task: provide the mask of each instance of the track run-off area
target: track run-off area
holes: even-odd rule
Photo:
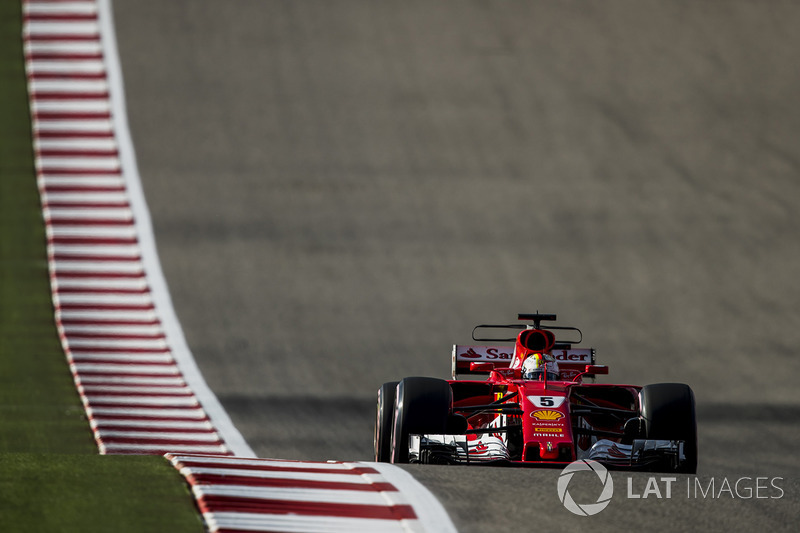
[[[55,320],[60,339],[100,454],[165,454],[189,483],[208,531],[454,531],[451,520],[426,489],[405,472],[390,465],[367,466],[359,463],[257,460],[199,373],[185,342],[161,272],[126,121],[124,98],[110,2],[89,0],[66,2],[27,0],[22,4],[24,45],[37,178],[47,237],[47,252]]]
[[[800,173],[797,49],[800,8],[792,3],[730,2],[281,2],[114,1],[114,20],[131,135],[163,273],[189,349],[206,383],[256,456],[281,460],[359,462],[371,460],[375,394],[381,383],[410,375],[448,376],[452,343],[465,344],[474,324],[511,322],[518,312],[555,312],[562,324],[578,326],[611,373],[601,381],[625,383],[686,382],[697,396],[700,461],[698,475],[656,480],[658,498],[647,474],[612,473],[616,490],[609,506],[596,516],[577,517],[563,507],[556,491],[559,470],[405,466],[405,470],[434,494],[460,532],[494,529],[556,529],[793,530],[800,511],[800,464],[794,452],[800,435],[798,266]]]

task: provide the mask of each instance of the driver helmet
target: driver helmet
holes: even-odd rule
[[[553,356],[549,354],[537,353],[533,353],[524,360],[522,367],[522,378],[528,380],[543,380],[543,375],[546,371],[548,381],[553,381],[560,380],[560,375],[558,365]]]

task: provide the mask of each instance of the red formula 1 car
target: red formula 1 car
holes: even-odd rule
[[[445,464],[494,464],[562,467],[578,459],[596,460],[611,468],[695,473],[698,454],[694,394],[686,384],[664,383],[642,386],[593,383],[595,375],[608,373],[608,367],[595,364],[595,350],[572,348],[583,339],[580,329],[542,324],[556,320],[556,314],[519,314],[519,319],[528,322],[508,325],[480,325],[473,328],[473,341],[514,342],[510,345],[453,346],[453,380],[417,377],[386,383],[379,389],[375,433],[375,458],[379,462]],[[500,338],[476,338],[476,331],[520,331]],[[577,339],[557,341],[554,332],[566,332]],[[488,379],[457,379],[463,375],[488,374]]]

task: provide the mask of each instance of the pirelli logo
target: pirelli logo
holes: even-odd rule
[[[561,424],[547,423],[546,422],[542,425],[547,424],[551,426],[551,427],[546,427],[534,426],[534,430],[533,437],[563,437],[564,428]],[[553,426],[559,426],[557,427],[552,427]]]

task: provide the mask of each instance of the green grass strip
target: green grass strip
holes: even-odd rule
[[[161,456],[100,456],[58,338],[53,316],[46,256],[46,239],[35,175],[34,160],[21,35],[22,19],[20,0],[0,1],[0,514],[4,530],[15,531],[109,532],[144,531],[199,532],[204,530],[189,490],[180,474]]]
[[[136,533],[149,532],[202,532],[203,528],[200,516],[194,505],[181,475],[161,456],[124,456],[29,454],[0,454],[0,513],[4,531],[27,532],[53,531],[82,533],[93,532]]]
[[[34,159],[21,34],[21,1],[13,0],[0,3],[0,151],[0,452],[98,453],[60,344],[54,322],[46,258],[46,239],[33,163]]]

